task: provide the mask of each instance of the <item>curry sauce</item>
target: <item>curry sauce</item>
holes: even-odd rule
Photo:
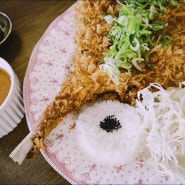
[[[0,68],[0,105],[3,103],[7,96],[9,92],[11,83],[10,76],[4,69]]]

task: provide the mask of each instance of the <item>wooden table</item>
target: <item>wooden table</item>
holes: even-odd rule
[[[0,57],[1,57],[8,61],[14,70],[23,85],[23,83],[25,74],[28,64],[30,56],[35,45],[47,28],[52,21],[74,3],[75,3],[75,0],[65,0],[57,1],[59,0],[45,1],[6,1],[0,0],[0,11],[5,13],[9,16],[12,21],[13,25],[13,31],[9,40],[0,50]],[[14,162],[9,158],[9,155],[12,151],[21,141],[29,132],[25,116],[20,124],[15,128],[12,132],[0,139],[0,184],[60,184],[65,185],[70,184],[53,169],[47,162],[40,153],[33,159],[24,161],[21,166]]]

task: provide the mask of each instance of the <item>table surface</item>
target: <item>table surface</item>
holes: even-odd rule
[[[6,1],[0,0],[0,12],[4,12],[9,16],[12,21],[13,26],[13,30],[10,38],[4,46],[0,48],[0,56],[9,62],[12,67],[20,80],[21,84],[23,84],[25,74],[29,61],[32,52],[34,47],[45,31],[50,24],[55,18],[61,14],[73,4],[75,3],[75,0],[66,0],[31,1],[30,0],[24,1]],[[47,162],[44,158],[40,152],[34,159],[24,161],[21,166],[9,159],[9,155],[13,150],[22,140],[29,132],[25,116],[23,119],[15,129],[7,135],[0,139],[0,184],[58,184],[67,185],[71,184],[68,182],[55,171]]]

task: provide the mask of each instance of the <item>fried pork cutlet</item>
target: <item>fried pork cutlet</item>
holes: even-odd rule
[[[44,149],[43,142],[53,128],[69,113],[80,108],[81,106],[90,101],[94,101],[99,98],[110,99],[116,99],[134,106],[137,92],[147,86],[152,82],[156,82],[160,84],[165,88],[172,87],[177,87],[179,83],[185,80],[185,17],[185,7],[179,4],[175,10],[169,6],[168,12],[162,17],[169,24],[167,28],[167,34],[173,38],[173,43],[165,49],[160,45],[158,45],[150,51],[150,62],[153,66],[153,69],[148,69],[144,62],[142,65],[142,72],[132,69],[129,73],[125,71],[122,72],[119,85],[117,85],[111,80],[107,74],[99,68],[99,64],[103,57],[104,52],[108,51],[111,44],[107,37],[110,27],[101,16],[108,14],[116,15],[118,12],[118,5],[116,1],[108,0],[92,0],[88,1],[78,1],[75,11],[76,23],[78,27],[75,38],[76,47],[76,51],[73,56],[74,64],[61,87],[61,91],[57,95],[53,101],[46,109],[41,119],[38,121],[36,130],[31,135],[31,144],[29,153],[27,157],[32,157],[37,153],[38,149]],[[12,153],[11,156],[16,161],[16,154]]]

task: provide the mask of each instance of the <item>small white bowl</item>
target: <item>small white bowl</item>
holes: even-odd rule
[[[15,73],[7,61],[0,57],[0,68],[4,69],[10,76],[11,83],[9,92],[6,98],[2,104],[0,106],[0,138],[1,138],[5,135],[6,135],[15,128],[22,119],[24,115],[24,108],[23,103],[22,92],[19,80]]]

